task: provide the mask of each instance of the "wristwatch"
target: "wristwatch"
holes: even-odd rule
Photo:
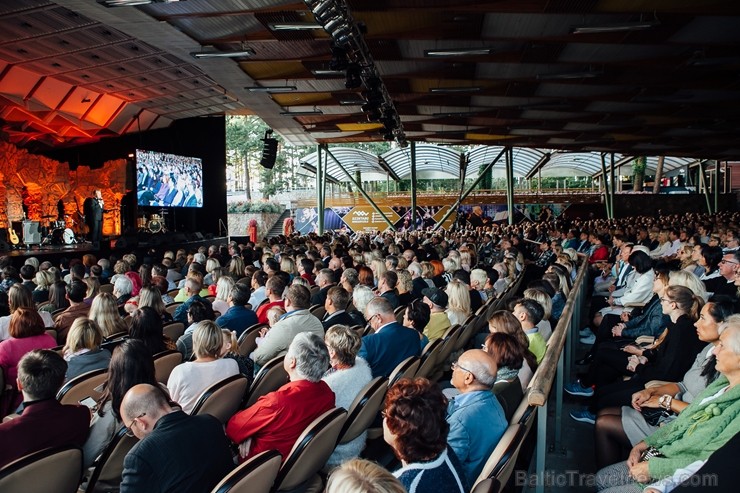
[[[673,398],[674,397],[668,394],[665,394],[660,397],[658,401],[660,407],[662,408],[670,411]]]

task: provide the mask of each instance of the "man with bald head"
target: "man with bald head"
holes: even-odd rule
[[[474,483],[488,458],[496,446],[508,425],[503,409],[492,391],[493,386],[496,381],[497,367],[492,357],[485,351],[478,349],[465,351],[453,365],[451,383],[461,393],[450,401],[446,418],[449,425],[448,444],[454,451],[463,466],[468,482]]]
[[[160,388],[145,384],[140,384],[131,388],[123,398],[120,410],[122,421],[130,436],[136,436],[140,440],[125,457],[120,493],[149,492],[155,493],[174,492],[182,493],[210,491],[234,466],[228,442],[220,422],[208,414],[192,416],[171,407],[165,394]]]

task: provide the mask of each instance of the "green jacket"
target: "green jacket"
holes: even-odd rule
[[[654,479],[661,479],[671,475],[677,470],[697,460],[705,460],[714,452],[730,440],[740,429],[740,384],[707,403],[700,406],[702,399],[713,395],[729,384],[726,376],[721,376],[700,393],[688,407],[684,409],[674,421],[659,429],[645,439],[647,445],[655,447],[666,457],[656,457],[649,459],[648,464],[650,476]],[[707,408],[715,409],[714,412],[706,412]]]

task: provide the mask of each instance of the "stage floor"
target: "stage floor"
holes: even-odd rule
[[[98,258],[107,257],[113,253],[119,256],[128,253],[136,253],[139,258],[153,255],[156,259],[168,250],[175,250],[183,248],[190,252],[196,250],[201,246],[219,245],[228,243],[229,237],[216,237],[209,239],[186,241],[173,241],[173,236],[162,235],[157,237],[154,242],[149,238],[144,242],[129,236],[126,242],[119,242],[120,238],[109,238],[101,242],[100,248],[93,248],[93,244],[88,242],[68,245],[34,245],[29,248],[12,249],[7,251],[0,251],[0,256],[9,256],[14,266],[18,267],[24,263],[26,258],[35,257],[42,261],[49,261],[56,264],[63,258],[80,258],[84,255],[90,253]]]

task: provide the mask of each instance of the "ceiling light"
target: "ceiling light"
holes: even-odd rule
[[[471,87],[443,87],[431,88],[430,91],[432,93],[459,93],[474,92],[478,92],[482,90],[482,87],[473,86]]]
[[[190,55],[196,59],[211,58],[234,58],[247,57],[251,56],[255,54],[254,50],[250,49],[241,49],[243,50],[231,51],[211,51],[191,52]]]
[[[244,88],[251,92],[268,92],[273,93],[286,92],[290,92],[297,91],[297,86],[248,86]]]
[[[535,79],[542,80],[565,80],[574,79],[593,78],[598,77],[603,75],[603,71],[582,71],[578,72],[559,73],[551,74],[538,74]]]
[[[660,22],[656,20],[649,20],[651,21],[628,22],[622,23],[608,24],[593,26],[581,26],[575,27],[571,30],[571,34],[585,34],[602,33],[623,32],[643,30],[659,26]]]
[[[489,55],[493,54],[493,49],[489,48],[461,48],[459,49],[447,49],[425,50],[424,56],[429,57],[451,57],[474,56]]]
[[[287,110],[280,113],[280,115],[287,116],[306,116],[323,115],[323,111],[317,108],[312,109],[314,110],[307,110],[291,111]]]
[[[294,31],[311,30],[322,29],[322,26],[320,24],[313,22],[299,22],[289,23],[275,23],[269,24],[270,29],[274,31]]]
[[[340,99],[339,101],[339,105],[342,106],[360,106],[365,104],[367,102],[363,99],[359,98],[355,99]]]
[[[321,77],[344,77],[345,73],[344,70],[319,69],[318,69],[310,70],[314,76]]]

